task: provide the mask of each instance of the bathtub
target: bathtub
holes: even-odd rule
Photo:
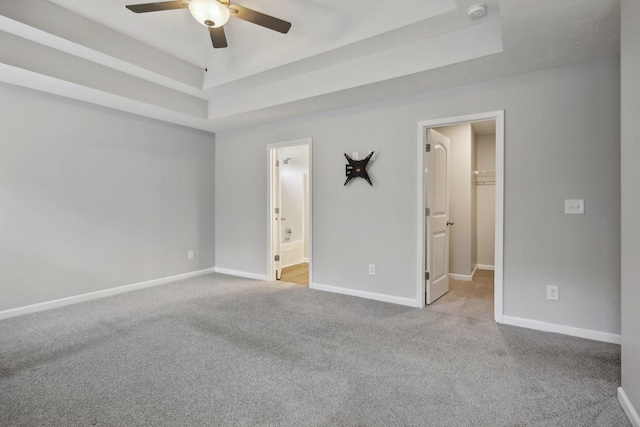
[[[302,239],[297,241],[287,242],[281,244],[281,268],[301,263],[304,261],[304,242]]]

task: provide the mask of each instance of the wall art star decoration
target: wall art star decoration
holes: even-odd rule
[[[349,164],[346,165],[346,176],[347,178],[344,184],[345,186],[349,183],[351,179],[355,177],[359,177],[364,178],[372,187],[372,183],[366,170],[366,166],[374,153],[372,150],[365,159],[361,160],[354,160],[349,156],[346,153],[344,154]]]

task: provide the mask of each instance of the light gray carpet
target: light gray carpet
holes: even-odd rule
[[[473,277],[473,281],[464,281],[449,279],[449,292],[440,298],[429,308],[439,312],[456,314],[481,319],[490,320],[494,319],[494,272],[486,270],[477,270]]]
[[[311,290],[304,286],[246,280],[216,274],[7,320],[0,321],[0,426],[219,426],[254,425],[277,426],[630,426],[615,397],[620,375],[620,346],[506,326],[461,313],[411,308]]]

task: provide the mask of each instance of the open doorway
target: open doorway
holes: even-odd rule
[[[279,280],[308,286],[311,281],[311,159],[311,139],[305,139],[268,145],[269,155],[269,235],[268,243],[269,247],[268,272],[270,280]]]
[[[503,274],[502,270],[503,200],[504,113],[499,111],[423,122],[418,123],[419,167],[419,257],[419,298],[434,309],[453,309],[466,307],[472,316],[491,317],[498,322],[502,321]]]
[[[475,318],[493,318],[494,300],[495,202],[495,120],[486,120],[431,128],[436,132],[449,140],[449,191],[448,230],[449,234],[448,255],[448,292],[434,303],[434,308]]]

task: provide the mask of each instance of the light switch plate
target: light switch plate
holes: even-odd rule
[[[584,200],[582,199],[569,199],[565,200],[565,214],[584,214]]]

